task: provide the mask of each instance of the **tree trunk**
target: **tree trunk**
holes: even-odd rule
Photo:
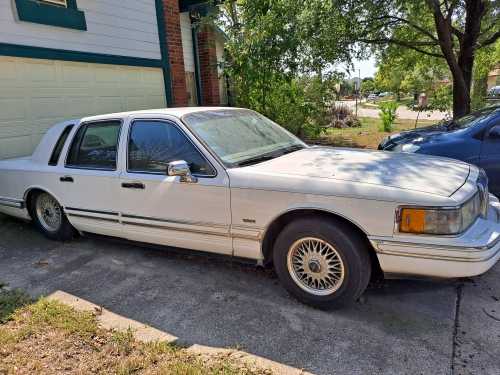
[[[455,77],[455,74],[453,74],[453,118],[457,119],[469,113],[470,111],[470,88],[467,88],[463,77]],[[462,75],[461,71],[459,74]]]
[[[465,8],[466,8],[464,32],[458,35],[459,43],[459,47],[458,56],[455,55],[453,33],[452,19],[450,16],[444,17],[441,11],[439,2],[428,0],[430,6],[433,11],[436,28],[437,33],[441,50],[449,66],[453,79],[453,117],[457,118],[461,117],[470,112],[471,106],[470,93],[474,60],[474,54],[480,30],[481,21],[485,11],[485,5],[483,0],[465,0]]]

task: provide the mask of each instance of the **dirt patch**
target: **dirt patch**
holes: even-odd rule
[[[208,356],[189,353],[184,349],[164,342],[143,343],[136,340],[131,330],[122,332],[100,329],[94,313],[78,311],[59,302],[42,299],[36,303],[17,310],[10,321],[0,326],[0,374],[80,374],[85,373],[108,374],[204,374],[269,374],[269,371],[249,367],[220,355]]]

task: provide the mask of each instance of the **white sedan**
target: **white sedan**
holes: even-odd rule
[[[175,108],[94,116],[58,124],[49,130],[31,157],[0,161],[0,212],[31,220],[50,239],[69,240],[79,233],[90,232],[138,241],[199,250],[252,259],[262,264],[273,264],[282,284],[301,301],[319,307],[338,306],[357,299],[364,291],[372,275],[382,272],[390,276],[414,275],[447,278],[479,275],[491,268],[500,258],[499,200],[488,194],[486,176],[479,168],[458,161],[421,155],[309,146],[265,117],[250,110],[229,108]]]

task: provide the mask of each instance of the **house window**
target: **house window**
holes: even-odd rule
[[[40,0],[41,3],[47,3],[62,6],[67,8],[68,4],[67,5],[67,0]]]
[[[84,12],[78,9],[77,4],[77,0],[15,0],[15,3],[18,17],[20,21],[36,23],[85,31],[87,28]]]

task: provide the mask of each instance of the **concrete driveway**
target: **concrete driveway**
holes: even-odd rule
[[[198,255],[183,251],[135,244],[97,237],[84,237],[69,243],[59,243],[46,240],[28,224],[0,215],[0,280],[26,290],[34,296],[47,295],[59,289],[78,296],[124,316],[150,325],[178,337],[180,344],[238,348],[246,352],[318,374],[500,374],[500,265],[484,276],[472,280],[439,282],[419,281],[387,281],[382,285],[370,287],[362,301],[347,309],[329,312],[314,310],[295,301],[280,287],[273,273],[212,256]]]

